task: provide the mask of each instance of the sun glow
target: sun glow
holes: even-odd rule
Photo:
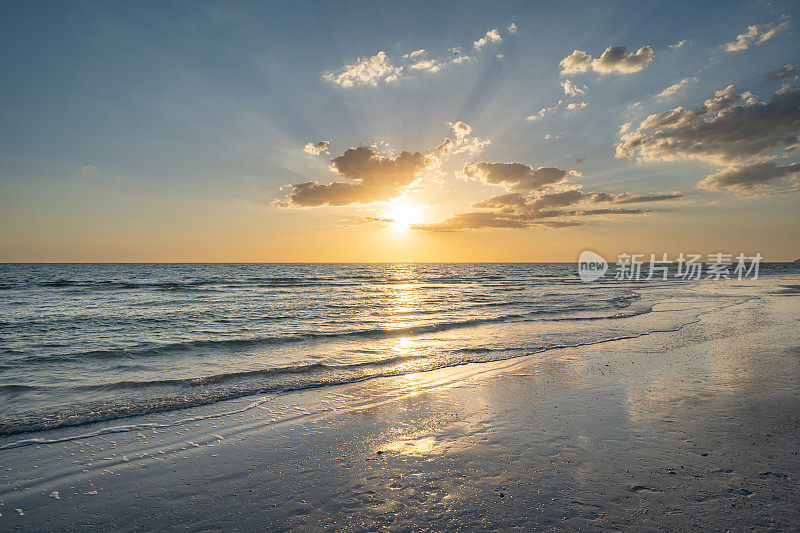
[[[421,222],[421,213],[418,205],[403,202],[394,204],[389,206],[385,214],[386,218],[390,220],[389,224],[392,229],[397,232],[405,232],[409,230],[411,226]]]

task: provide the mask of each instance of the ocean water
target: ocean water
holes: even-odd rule
[[[473,362],[492,361],[534,354],[546,357],[549,350],[677,330],[724,306],[741,304],[748,295],[716,294],[713,281],[616,281],[608,277],[590,284],[579,281],[575,264],[6,264],[0,268],[0,437],[213,403],[258,394],[327,386],[384,376],[413,373]],[[762,264],[761,277],[799,273],[799,264]]]

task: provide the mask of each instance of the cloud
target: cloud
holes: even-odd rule
[[[560,65],[563,73],[566,74],[584,72],[591,69],[591,55],[579,50],[575,50],[568,56],[560,61]]]
[[[472,132],[472,127],[462,121],[458,121],[454,123],[450,123],[450,127],[451,127],[456,138],[462,138],[468,135]]]
[[[486,44],[491,43],[497,43],[502,41],[502,37],[496,29],[489,29],[484,36],[474,42],[473,45],[476,50],[481,50]]]
[[[681,107],[647,117],[636,130],[621,135],[620,141],[616,146],[616,158],[638,158],[644,161],[667,161],[694,159],[729,168],[702,181],[701,188],[742,190],[749,188],[746,184],[763,183],[785,175],[785,167],[770,165],[776,154],[786,155],[795,149],[800,141],[800,88],[784,87],[776,91],[768,101],[762,101],[748,92],[740,92],[735,86],[731,85],[716,92],[713,97],[691,110]]]
[[[331,169],[349,181],[324,184],[313,181],[293,185],[286,202],[279,204],[285,207],[342,206],[354,204],[366,204],[390,199],[399,195],[408,187],[414,183],[422,171],[436,168],[440,162],[437,158],[428,154],[404,152],[395,157],[385,157],[371,148],[362,146],[357,148],[350,148],[343,154],[331,160]]]
[[[319,155],[325,152],[327,152],[331,141],[324,140],[316,143],[309,142],[304,146],[303,151],[309,154],[315,155]]]
[[[426,50],[422,49],[420,49],[415,51],[403,54],[402,58],[407,60],[412,59],[417,59],[426,55],[427,54]]]
[[[772,23],[760,25],[751,25],[745,33],[738,35],[734,41],[726,43],[725,48],[726,52],[734,52],[746,50],[751,46],[760,44],[770,39],[776,35],[786,30],[791,24],[791,20],[786,20],[779,24]]]
[[[740,92],[732,84],[692,110],[679,107],[667,112],[651,115],[644,120],[636,130],[622,136],[616,147],[617,158],[637,157],[648,161],[690,159],[697,159],[722,165],[761,156],[797,141],[800,130],[800,88],[789,88],[776,91],[768,102],[760,101],[748,92]]]
[[[444,155],[450,152],[454,149],[455,145],[454,141],[449,137],[444,139],[444,141],[434,149],[434,152],[438,154]]]
[[[622,208],[611,205],[595,207],[598,203],[604,204],[622,203],[621,199],[638,199],[642,202],[649,201],[661,201],[681,197],[680,193],[661,195],[638,196],[630,194],[584,193],[578,187],[564,191],[537,193],[531,196],[516,192],[500,195],[475,203],[472,207],[480,210],[455,215],[440,222],[414,225],[413,229],[435,232],[448,232],[479,229],[517,229],[533,227],[546,228],[560,228],[586,225],[590,219],[600,216],[641,215],[651,213],[649,210],[637,208]]]
[[[526,198],[520,193],[514,192],[492,197],[491,198],[474,203],[472,207],[479,208],[498,208],[512,206],[521,206],[526,204]]]
[[[380,80],[389,83],[396,80],[402,71],[402,67],[394,67],[387,60],[385,52],[381,51],[375,55],[370,57],[359,57],[353,65],[346,65],[334,73],[324,74],[324,78],[342,87],[353,87],[363,85],[369,85],[376,86]]]
[[[566,107],[567,110],[579,110],[584,108],[588,106],[588,102],[575,102],[568,104]]]
[[[800,71],[798,67],[788,64],[783,67],[779,69],[769,72],[766,76],[766,82],[775,82],[784,80],[789,78],[793,78],[797,76]]]
[[[568,96],[575,96],[582,95],[586,93],[587,89],[586,85],[575,84],[568,79],[560,83],[564,92]]]
[[[614,194],[601,192],[591,192],[585,193],[579,188],[564,191],[545,193],[531,199],[518,192],[503,194],[472,204],[476,208],[484,208],[525,207],[529,210],[541,210],[547,208],[564,207],[580,203],[585,201],[593,203],[624,204],[663,202],[683,198],[683,194],[678,192],[658,194],[640,195],[629,193]]]
[[[462,121],[448,123],[453,131],[454,139],[447,138],[438,146],[433,151],[443,155],[452,153],[453,154],[467,153],[474,154],[480,152],[486,145],[490,144],[490,140],[482,139],[475,137],[469,137],[472,131],[471,126]]]
[[[592,70],[601,74],[628,74],[641,71],[653,60],[654,53],[651,47],[647,46],[642,47],[635,53],[626,53],[626,46],[609,46],[598,59],[592,59],[592,55],[576,49],[559,63],[563,74],[573,74]]]
[[[763,187],[768,182],[780,178],[791,177],[797,179],[800,175],[800,163],[796,163],[780,166],[771,161],[742,166],[732,166],[716,174],[711,175],[698,183],[699,187],[708,190],[724,190],[747,191]]]
[[[445,138],[441,144],[424,152],[403,152],[396,156],[380,154],[377,146],[350,148],[341,155],[331,160],[330,169],[346,180],[327,184],[311,181],[288,186],[290,191],[286,198],[272,203],[279,207],[299,207],[344,206],[355,204],[366,204],[389,200],[400,195],[422,178],[438,179],[442,176],[441,170],[442,158],[452,154],[468,153],[475,154],[491,141],[471,136],[472,126],[462,121],[449,124],[454,134],[453,138]],[[308,143],[303,151],[316,154],[327,151],[329,141],[321,141],[316,144]]]
[[[529,115],[526,120],[530,121],[534,121],[538,120],[542,118],[546,115],[554,112],[561,104],[563,100],[559,100],[555,105],[548,107],[544,107],[537,113]]]
[[[353,64],[348,64],[335,71],[323,73],[323,78],[342,87],[349,88],[361,86],[369,86],[376,87],[382,83],[389,84],[411,73],[426,73],[430,74],[439,72],[448,66],[468,63],[476,59],[472,56],[463,54],[461,47],[450,47],[447,54],[443,54],[438,57],[429,53],[425,48],[406,52],[392,62],[383,50],[372,56],[358,57]],[[485,35],[473,43],[474,48],[479,52],[488,44],[502,42],[502,37],[496,29],[490,29]],[[518,29],[513,22],[506,29],[511,33],[515,33]],[[497,54],[497,58],[502,58],[503,54]]]
[[[677,43],[669,45],[668,46],[673,49],[677,49],[681,48],[687,44],[689,42],[686,40],[682,40]]]
[[[441,69],[441,64],[432,59],[427,59],[425,60],[421,60],[408,66],[412,70],[431,72],[437,72]]]
[[[634,54],[627,54],[625,46],[615,46],[606,49],[600,58],[592,61],[592,67],[595,71],[606,74],[611,73],[617,73],[626,74],[640,71],[652,61],[654,54],[652,49],[648,46],[642,47]]]
[[[470,212],[456,215],[437,223],[417,224],[411,226],[411,229],[433,232],[446,232],[459,231],[467,229],[504,228],[523,228],[531,225],[516,217],[494,212]]]
[[[409,61],[404,68],[411,71],[433,73],[439,72],[443,68],[452,64],[458,64],[471,61],[475,58],[470,56],[458,55],[460,50],[456,48],[451,49],[451,56],[439,59],[427,57],[427,52],[424,50],[419,50],[406,54],[402,56],[404,60]]]
[[[672,97],[693,82],[696,81],[696,78],[685,78],[665,88],[655,96],[660,99],[666,99]]]
[[[488,184],[502,185],[511,190],[536,190],[551,185],[563,182],[572,176],[581,176],[578,172],[549,167],[540,167],[535,169],[531,166],[521,163],[496,163],[481,161],[477,162],[469,162],[465,164],[461,173],[462,177],[469,179],[478,179]]]
[[[677,192],[653,195],[635,195],[627,193],[623,193],[616,195],[614,195],[610,201],[617,204],[647,203],[652,202],[661,202],[683,198],[683,193]]]

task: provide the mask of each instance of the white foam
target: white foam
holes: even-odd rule
[[[206,415],[185,418],[169,423],[147,423],[117,426],[105,428],[96,431],[83,434],[51,439],[34,438],[30,439],[25,439],[0,446],[1,450],[33,445],[50,444],[73,441],[110,434],[137,431],[144,429],[165,428],[231,415],[243,413],[257,407],[274,398],[272,397],[264,397],[246,406],[239,409]]]

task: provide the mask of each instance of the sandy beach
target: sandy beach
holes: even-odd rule
[[[475,364],[332,387],[241,399],[205,407],[24,436],[65,441],[8,448],[0,451],[3,474],[0,527],[5,530],[66,531],[91,529],[216,531],[274,529],[408,530],[445,528],[615,530],[783,530],[795,528],[800,516],[796,475],[800,468],[800,342],[796,289],[759,281],[760,297],[707,314],[679,330],[497,362]],[[744,288],[730,284],[726,290],[752,293],[756,284]]]

